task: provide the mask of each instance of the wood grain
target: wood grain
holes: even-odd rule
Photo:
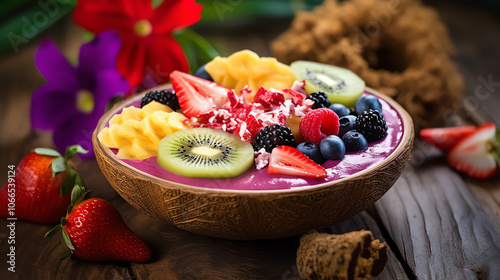
[[[381,219],[405,259],[419,279],[495,279],[500,279],[500,226],[497,219],[491,220],[491,215],[485,212],[460,176],[445,165],[442,158],[430,159],[414,170],[405,172],[392,189],[380,200],[375,205]]]
[[[329,227],[330,231],[335,234],[340,234],[353,231],[358,231],[362,229],[369,230],[373,232],[374,238],[379,239],[383,242],[387,241],[382,234],[380,229],[375,220],[365,211],[364,211],[359,214],[355,216],[350,219],[334,225]],[[402,265],[398,260],[394,252],[389,248],[389,259],[384,269],[377,277],[373,277],[373,279],[409,279]]]

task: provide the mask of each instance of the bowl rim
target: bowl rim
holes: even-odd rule
[[[97,138],[98,133],[105,127],[110,118],[125,107],[141,99],[145,93],[155,90],[167,89],[171,88],[171,84],[163,84],[142,92],[128,99],[123,100],[117,103],[101,117],[93,133],[92,138],[94,149],[100,149],[100,153],[95,153],[96,155],[101,154],[109,159],[110,161],[127,169],[139,176],[149,180],[164,188],[182,188],[187,191],[201,193],[205,193],[235,195],[258,196],[273,194],[274,195],[287,195],[310,191],[316,191],[341,185],[348,181],[358,178],[362,178],[368,175],[375,170],[382,168],[390,164],[394,159],[399,158],[401,154],[405,152],[406,147],[412,143],[414,136],[414,128],[412,118],[402,106],[391,98],[378,92],[372,88],[366,87],[364,91],[382,99],[395,109],[402,121],[403,131],[402,138],[397,147],[392,153],[383,160],[363,170],[349,176],[337,180],[314,185],[297,187],[286,189],[264,190],[246,190],[226,189],[210,188],[191,185],[176,182],[157,177],[129,165],[116,157],[116,155],[108,148],[103,146]]]

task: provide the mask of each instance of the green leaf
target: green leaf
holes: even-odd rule
[[[113,97],[112,97],[108,103],[106,104],[105,109],[106,112],[113,108],[115,104],[124,100],[124,96],[120,95],[118,95]]]
[[[180,35],[174,34],[175,39],[176,39],[181,46],[188,61],[191,74],[194,74],[197,68],[198,62],[197,63],[197,58],[194,46],[191,41],[184,37]]]
[[[34,152],[40,155],[52,156],[57,157],[62,157],[62,155],[57,151],[53,149],[47,148],[37,148],[33,150],[35,151]]]
[[[71,250],[68,248],[65,253],[64,255],[59,258],[59,261],[62,261],[68,258],[71,254]]]
[[[13,14],[16,13],[21,7],[24,10],[29,7],[25,6],[28,5],[36,5],[36,2],[28,0],[4,0],[0,2],[0,17],[1,19],[8,18],[8,16]]]
[[[73,208],[73,204],[70,204],[67,209],[67,216],[70,212],[71,214],[71,212]]]
[[[71,204],[74,206],[76,206],[78,201],[82,196],[82,193],[86,190],[80,186],[81,185],[76,184],[72,191],[71,196]]]
[[[154,7],[155,9],[162,4],[164,0],[152,0],[153,9]]]
[[[58,157],[53,161],[51,165],[52,169],[53,177],[54,177],[58,174],[65,171],[67,168],[64,158],[60,157]]]
[[[54,235],[60,230],[62,229],[62,225],[60,224],[57,225],[45,234],[44,238],[46,238],[50,237]]]
[[[220,55],[218,51],[214,48],[212,44],[202,36],[190,29],[186,28],[187,29],[183,29],[184,33],[184,35],[192,41],[199,51],[202,61],[203,64],[212,60],[216,57]]]
[[[65,242],[65,243],[69,249],[73,250],[75,249],[72,243],[71,242],[70,238],[66,231],[65,231],[63,227],[62,230],[62,235]]]
[[[66,151],[65,156],[66,160],[68,160],[72,158],[75,154],[80,153],[84,154],[88,153],[88,151],[84,149],[79,145],[75,145],[68,147]]]
[[[85,189],[87,186],[87,184],[83,177],[81,175],[77,174],[75,183],[79,185],[84,187]]]
[[[199,66],[208,62],[219,55],[219,52],[203,37],[197,33],[187,28],[180,30],[174,34],[174,37],[179,43],[182,47],[187,58],[189,62],[191,72],[195,72]]]
[[[60,225],[64,226],[66,224],[67,220],[65,217],[62,217],[61,220]]]
[[[63,182],[61,188],[61,195],[64,196],[72,190],[75,185],[75,181],[77,176],[76,172],[73,170],[71,168],[69,173]]]
[[[0,17],[1,24],[0,29],[0,54],[13,53],[11,54],[17,53],[32,39],[44,31],[66,14],[70,13],[72,9],[77,5],[75,0],[64,1],[62,0],[53,1],[59,8],[48,14],[44,12],[43,7],[36,1],[28,1],[32,4],[18,12],[5,12],[3,9],[1,14],[5,14],[9,15]],[[45,15],[42,22],[37,21],[41,13]],[[29,34],[27,34],[29,29]]]

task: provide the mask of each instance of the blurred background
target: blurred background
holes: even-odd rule
[[[74,23],[71,13],[76,5],[75,0],[3,0],[0,4],[0,81],[2,85],[0,104],[1,117],[0,130],[10,133],[0,133],[0,156],[2,162],[16,162],[31,149],[38,144],[50,143],[51,139],[50,134],[32,131],[29,119],[30,95],[37,88],[45,83],[45,79],[39,73],[34,63],[34,53],[42,38],[47,37],[53,40],[71,62],[77,58],[81,44],[89,40],[89,33]],[[209,42],[221,56],[225,56],[240,49],[250,49],[262,56],[274,56],[269,43],[288,29],[298,11],[309,11],[318,5],[323,4],[323,0],[255,0],[251,1],[235,0],[198,0],[204,7],[201,20],[190,28]],[[500,36],[500,2],[494,0],[468,1],[425,0],[424,4],[435,9],[446,27],[456,51],[452,57],[464,79],[466,88],[465,95],[470,97],[483,80],[500,81]],[[449,109],[481,124],[483,118],[499,120],[496,110],[500,105],[494,102],[466,103],[460,101]],[[198,58],[196,62],[191,62],[192,68],[206,62],[207,58]],[[26,147],[21,149],[12,149],[13,145]],[[493,89],[492,94],[498,94],[498,90]]]

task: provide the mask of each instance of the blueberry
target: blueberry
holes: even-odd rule
[[[353,115],[346,115],[348,116],[341,117],[339,120],[339,125],[340,123],[339,129],[338,136],[341,137],[347,132],[354,129],[354,126],[356,122],[357,117]]]
[[[297,147],[298,150],[318,164],[321,164],[325,162],[325,159],[321,153],[319,148],[312,142],[302,142],[304,143],[300,143]]]
[[[378,98],[374,96],[370,95],[366,95],[361,97],[356,101],[356,102],[354,106],[355,113],[358,115],[362,114],[365,111],[369,111],[367,110],[372,109],[378,111],[382,114],[382,106]]]
[[[355,152],[364,150],[368,147],[368,143],[365,137],[360,133],[354,130],[351,130],[344,134],[343,138],[342,136],[342,141],[344,142],[347,152]]]
[[[210,75],[205,69],[206,64],[204,64],[195,72],[195,76],[202,78],[206,80],[212,81],[213,83],[213,79]]]
[[[319,147],[322,154],[326,159],[331,160],[338,160],[343,158],[345,154],[346,151],[345,146],[342,140],[338,136],[334,135],[331,135],[321,140]]]
[[[333,110],[338,116],[339,118],[350,114],[350,110],[345,106],[341,104],[331,104],[329,107],[329,109]]]

